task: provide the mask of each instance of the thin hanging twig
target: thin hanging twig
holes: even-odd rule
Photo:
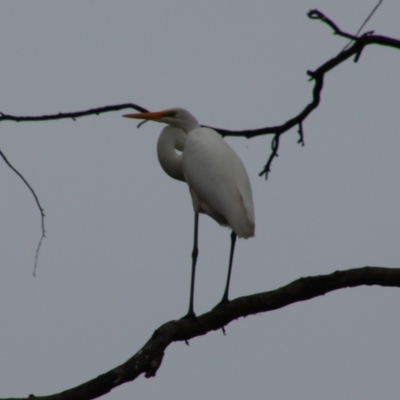
[[[28,188],[32,194],[35,200],[41,215],[41,223],[42,233],[36,250],[34,266],[33,275],[35,278],[36,274],[37,266],[39,254],[43,239],[45,238],[45,215],[44,210],[40,203],[39,199],[37,195],[32,187],[22,174],[12,165],[2,151],[0,149],[0,155],[11,170],[19,176],[20,178]]]

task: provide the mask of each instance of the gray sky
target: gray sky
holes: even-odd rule
[[[42,247],[37,278],[32,278],[34,255],[40,232],[40,216],[30,192],[4,163],[0,163],[1,207],[0,327],[0,397],[52,394],[73,387],[120,364],[137,351],[160,324],[185,314],[188,302],[193,213],[187,186],[166,176],[158,164],[155,147],[161,124],[147,123],[137,131],[135,122],[112,113],[98,117],[42,123],[1,123],[1,149],[35,189],[46,211],[47,238]],[[180,106],[188,109],[204,124],[233,129],[255,128],[282,123],[299,112],[309,100],[312,86],[305,74],[339,52],[347,42],[333,35],[327,27],[306,17],[308,9],[319,8],[346,30],[354,33],[377,1],[176,1],[102,1],[90,2],[1,2],[0,27],[2,112],[23,115],[63,112],[132,101],[152,110]],[[285,134],[268,182],[257,176],[269,154],[270,136],[249,140],[227,138],[246,165],[251,180],[256,211],[256,238],[238,241],[232,278],[231,298],[273,289],[300,277],[368,265],[398,267],[400,226],[398,177],[400,173],[399,53],[392,49],[368,46],[357,65],[349,61],[327,76],[320,106],[304,123],[306,147],[297,145],[297,131]],[[400,388],[398,373],[400,320],[398,310],[400,295],[397,289],[359,288],[338,292],[277,311],[236,321],[227,327],[227,336],[217,332],[169,347],[155,380],[140,378],[113,391],[106,399],[277,399],[293,398],[300,399],[397,399]],[[214,306],[222,295],[228,262],[229,232],[204,215],[200,220],[200,250],[194,310],[201,314]],[[366,29],[399,38],[400,2],[386,0]]]

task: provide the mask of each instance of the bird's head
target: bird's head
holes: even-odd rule
[[[161,111],[153,112],[126,114],[122,116],[128,118],[150,120],[167,124],[171,126],[183,129],[187,133],[201,126],[198,122],[195,117],[186,110],[181,108],[174,108]]]

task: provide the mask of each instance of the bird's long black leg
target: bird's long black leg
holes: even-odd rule
[[[234,253],[236,239],[237,237],[236,233],[232,230],[231,237],[231,245],[229,263],[227,279],[225,290],[221,301],[218,305],[221,305],[226,303],[229,302],[228,296],[229,292],[229,288],[231,275],[232,266]]]
[[[188,313],[181,319],[188,319],[195,318],[194,307],[193,308],[194,297],[195,275],[197,258],[198,254],[198,227],[199,213],[195,211],[194,230],[194,240],[192,254],[192,267],[191,276],[190,295],[189,308]]]

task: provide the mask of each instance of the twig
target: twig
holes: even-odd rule
[[[268,175],[271,169],[271,165],[274,158],[278,157],[280,134],[276,134],[272,140],[271,143],[271,153],[266,164],[263,169],[259,174],[259,176],[261,176],[265,174],[265,179],[267,180],[268,179]]]
[[[298,128],[298,129],[299,138],[297,142],[299,145],[300,143],[303,148],[305,145],[304,139],[303,126],[302,122],[300,122]]]
[[[68,119],[70,118],[74,120],[81,117],[92,115],[99,115],[103,113],[110,112],[118,111],[129,108],[134,109],[140,112],[147,112],[148,110],[138,105],[131,103],[123,103],[125,104],[112,105],[90,109],[89,110],[73,112],[53,114],[48,115],[36,116],[16,116],[0,113],[0,122],[8,120],[18,122],[29,122],[44,121],[64,119]]]
[[[19,176],[20,178],[28,188],[32,194],[35,200],[41,216],[41,225],[42,233],[38,244],[36,249],[35,260],[34,265],[33,276],[36,276],[37,265],[38,261],[39,254],[43,239],[45,238],[45,215],[44,210],[40,203],[39,199],[32,187],[25,178],[9,161],[0,149],[0,155],[11,170]]]
[[[343,31],[330,19],[323,14],[323,13],[316,9],[312,10],[310,10],[307,15],[311,19],[319,20],[331,27],[334,32],[335,35],[341,36],[352,40],[356,40],[358,38],[357,37],[351,34],[347,33]]]
[[[358,37],[361,31],[374,14],[380,6],[382,4],[383,0],[379,0],[378,2],[370,13],[361,25],[359,29],[357,31],[355,35],[355,37]],[[350,40],[348,44],[342,49],[342,51],[346,50],[351,44],[353,41],[354,40]]]

